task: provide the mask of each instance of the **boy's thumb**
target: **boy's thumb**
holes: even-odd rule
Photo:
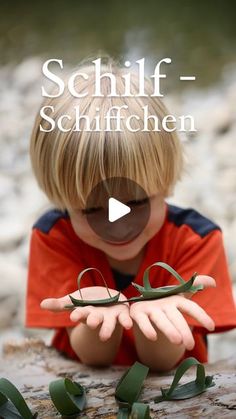
[[[193,286],[202,285],[203,285],[203,289],[204,288],[216,287],[216,284],[215,280],[211,277],[207,275],[197,275],[193,283]],[[184,293],[184,296],[187,298],[191,298],[197,291],[195,292],[188,292]]]

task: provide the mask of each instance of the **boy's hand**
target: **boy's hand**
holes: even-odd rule
[[[93,306],[77,307],[71,312],[70,317],[71,321],[79,321],[87,324],[88,328],[95,329],[101,324],[101,327],[99,333],[100,340],[105,341],[109,339],[114,331],[118,321],[125,329],[130,329],[133,324],[131,317],[129,315],[129,303],[126,303],[109,306],[103,306],[97,307]],[[60,298],[51,298],[45,299],[40,303],[41,308],[53,311],[54,312],[62,311],[66,310],[64,306],[72,303],[68,294]],[[95,286],[81,289],[83,299],[90,300],[104,299],[109,297],[106,287]],[[70,294],[75,298],[80,299],[81,297],[78,290]],[[118,291],[117,290],[109,289],[111,296],[117,295]],[[126,297],[120,293],[119,301],[126,300]]]
[[[155,341],[158,338],[157,333],[151,322],[168,338],[171,343],[177,344],[182,344],[189,350],[193,349],[194,345],[194,339],[190,328],[183,316],[181,312],[188,314],[202,324],[207,329],[213,331],[215,326],[213,321],[203,309],[196,303],[188,299],[194,294],[190,293],[186,293],[184,294],[171,296],[157,300],[153,300],[134,303],[130,306],[130,316],[137,324],[139,328],[146,337],[147,339]],[[215,287],[216,285],[214,279],[208,276],[198,275],[192,285],[197,285],[201,284],[205,287]]]

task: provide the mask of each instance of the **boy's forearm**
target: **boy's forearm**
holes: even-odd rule
[[[170,342],[164,334],[157,329],[158,340],[152,341],[146,338],[139,328],[135,322],[134,323],[133,328],[135,340],[135,344],[138,355],[141,362],[149,367],[152,371],[167,371],[173,368],[185,352],[185,348],[184,345],[177,345]]]
[[[112,364],[115,357],[119,348],[121,341],[123,330],[122,326],[118,322],[112,335],[108,341],[102,342],[99,337],[99,332],[100,328],[99,326],[94,330],[90,329],[86,324],[81,322],[72,328],[67,328],[70,339],[71,346],[82,362],[88,365],[99,366],[106,366]]]

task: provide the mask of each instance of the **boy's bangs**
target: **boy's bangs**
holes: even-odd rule
[[[153,130],[154,122],[150,119],[150,131],[143,131],[143,107],[148,105],[151,114],[157,116],[161,120],[168,113],[160,98],[144,97],[92,97],[91,92],[94,83],[93,79],[89,85],[76,86],[76,90],[81,93],[84,89],[88,89],[89,96],[78,100],[67,94],[44,103],[55,107],[54,118],[56,122],[61,115],[73,115],[64,121],[65,133],[57,128],[51,132],[41,132],[38,125],[42,122],[41,118],[37,117],[31,139],[30,149],[32,166],[39,184],[50,200],[60,209],[81,209],[86,208],[86,203],[90,193],[96,187],[98,183],[107,179],[127,178],[135,182],[143,188],[147,196],[152,196],[158,193],[168,196],[172,191],[174,185],[181,176],[183,165],[183,150],[176,132],[168,132],[162,129],[157,131]],[[116,121],[112,118],[110,122],[111,130],[106,129],[106,117],[109,109],[118,107],[122,108],[121,113],[120,130],[116,130]],[[76,120],[73,110],[79,103],[81,115],[86,115],[92,123],[90,130],[86,128],[86,121],[82,119],[81,130],[75,130]],[[119,194],[119,182],[108,181],[107,187],[110,196]],[[120,71],[117,70],[117,91],[121,95],[125,86]],[[127,128],[125,121],[134,115],[138,116],[132,120],[132,131]],[[106,93],[110,87],[105,77],[102,82],[102,91]],[[99,130],[94,130],[95,118],[99,115],[101,121]],[[138,91],[137,79],[133,79],[133,92]],[[147,91],[151,89],[151,84],[146,80]],[[132,188],[130,183],[126,191]]]
[[[73,164],[68,157],[68,153],[66,153],[64,164],[64,175],[63,184],[58,185],[65,202],[66,207],[70,209],[76,208],[81,209],[86,208],[86,203],[91,192],[101,181],[106,189],[109,196],[121,196],[125,188],[125,193],[130,195],[132,199],[143,199],[140,193],[140,187],[135,192],[133,183],[128,181],[125,187],[124,180],[127,179],[136,182],[145,192],[146,196],[152,196],[159,192],[165,193],[165,180],[161,172],[160,161],[161,159],[156,150],[153,142],[149,135],[144,136],[144,133],[117,133],[109,132],[105,134],[93,133],[93,138],[89,140],[82,135],[79,142],[79,149],[76,153],[76,160]],[[101,198],[97,196],[98,204]],[[75,151],[69,155],[74,155]],[[64,182],[67,178],[67,184]]]

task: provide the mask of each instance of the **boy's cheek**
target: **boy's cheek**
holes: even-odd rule
[[[70,213],[71,223],[74,231],[78,237],[84,241],[89,244],[91,244],[98,241],[98,238],[94,232],[89,225],[86,218],[81,215],[76,216]]]
[[[144,232],[149,238],[153,237],[154,235],[158,233],[158,232],[161,228],[164,222],[165,216],[165,211],[163,208],[160,212],[160,210],[158,211],[152,210],[151,213],[150,218]]]

